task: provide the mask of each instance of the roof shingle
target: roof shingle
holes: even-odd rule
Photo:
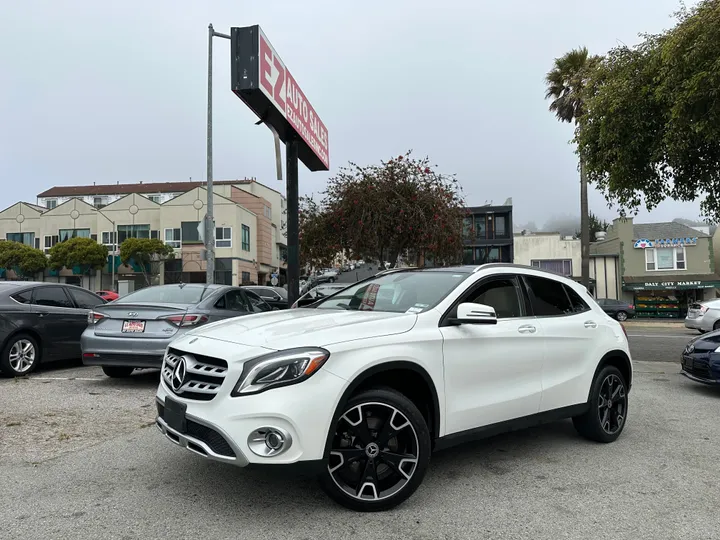
[[[166,182],[122,184],[102,184],[87,186],[55,186],[37,195],[39,197],[74,197],[85,196],[118,195],[134,193],[144,194],[151,193],[183,193],[198,187],[206,186],[207,182],[199,181],[183,181],[181,182]],[[250,179],[240,180],[222,180],[212,182],[216,185],[249,184],[255,181]]]
[[[667,222],[663,223],[639,224],[633,224],[633,232],[634,240],[640,239],[657,240],[655,239],[695,237],[700,238],[709,238],[710,236],[683,224],[674,222]]]

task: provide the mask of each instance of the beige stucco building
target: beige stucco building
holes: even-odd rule
[[[171,182],[82,186],[58,186],[41,193],[35,204],[20,202],[0,212],[0,239],[19,241],[48,252],[53,245],[73,236],[90,237],[107,246],[110,253],[115,250],[116,272],[120,279],[141,280],[134,269],[120,264],[118,247],[127,237],[158,238],[175,249],[175,260],[167,262],[155,280],[159,283],[169,281],[204,282],[206,269],[198,227],[206,212],[207,190],[202,182]],[[285,199],[280,193],[253,180],[215,181],[213,198],[215,226],[216,282],[232,284],[251,283],[267,283],[273,274],[278,274],[282,283],[285,270],[286,242],[284,232]],[[110,256],[108,267],[92,277],[76,276],[70,268],[57,273],[48,271],[43,279],[67,281],[96,289],[111,288]]]

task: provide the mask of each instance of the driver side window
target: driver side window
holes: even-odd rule
[[[478,288],[471,292],[465,302],[484,304],[494,308],[498,319],[515,318],[523,316],[520,302],[519,291],[515,278],[506,278],[494,278],[481,284]]]
[[[240,290],[232,290],[225,294],[216,304],[215,308],[232,311],[243,312],[252,312],[246,301],[244,296]]]

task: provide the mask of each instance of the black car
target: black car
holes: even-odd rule
[[[596,299],[598,305],[608,314],[620,322],[624,321],[635,316],[636,313],[634,305],[615,299]]]
[[[715,351],[720,347],[720,331],[713,331],[690,341],[682,352],[681,361],[682,374],[695,381],[713,385],[720,385],[720,353]]]
[[[288,296],[287,292],[284,288],[267,286],[243,286],[242,288],[247,291],[251,291],[255,293],[274,309],[288,309]]]
[[[30,373],[42,362],[81,357],[80,337],[87,326],[88,312],[96,306],[107,303],[101,297],[87,290],[76,286],[53,283],[20,281],[0,283],[0,371],[7,376],[21,376]]]

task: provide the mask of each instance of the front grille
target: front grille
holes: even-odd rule
[[[222,435],[213,429],[198,423],[190,419],[186,419],[187,431],[182,435],[188,435],[205,443],[211,450],[217,454],[228,457],[236,457],[235,453],[230,445]],[[164,406],[158,402],[157,405],[158,416],[164,418]]]
[[[698,354],[694,355],[683,355],[682,369],[690,374],[703,379],[713,379],[709,363],[709,355],[705,354],[701,355]]]
[[[162,373],[163,380],[173,393],[186,399],[209,401],[213,399],[219,390],[224,380],[228,370],[228,365],[226,361],[216,358],[182,352],[174,349],[170,349],[163,360]],[[175,369],[181,360],[184,360],[185,366],[184,372],[175,374]],[[181,381],[175,375],[184,375]]]

